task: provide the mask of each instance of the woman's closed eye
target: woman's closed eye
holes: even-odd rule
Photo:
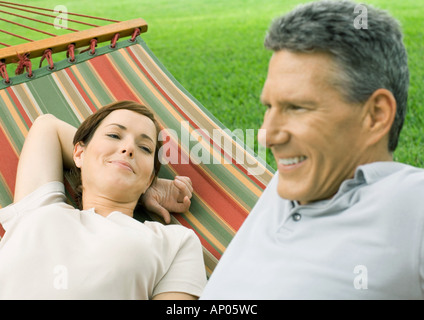
[[[120,139],[120,136],[118,134],[114,133],[109,133],[105,135],[107,136],[114,139]]]
[[[139,146],[140,149],[145,152],[149,154],[152,154],[152,151],[150,147],[142,145],[143,146]]]

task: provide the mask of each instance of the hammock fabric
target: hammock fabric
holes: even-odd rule
[[[182,175],[189,176],[193,182],[194,192],[189,212],[173,215],[172,222],[193,229],[200,239],[203,246],[207,274],[210,275],[219,259],[232,238],[247,216],[273,175],[273,171],[242,144],[238,143],[232,136],[229,131],[180,85],[151,52],[144,41],[138,36],[132,40],[113,41],[113,45],[96,48],[94,43],[87,51],[56,63],[47,54],[48,66],[35,70],[26,68],[27,73],[3,80],[0,84],[0,208],[12,204],[18,158],[26,136],[34,120],[41,114],[49,113],[77,127],[85,118],[104,105],[120,100],[133,100],[149,106],[155,114],[162,128],[166,128],[168,133],[164,142],[169,148],[167,152],[178,156],[178,161],[162,166],[160,176],[166,178]],[[211,163],[196,161],[189,155],[195,148],[202,149],[202,160],[207,153]],[[65,183],[70,203],[74,203],[71,188]],[[214,141],[212,135],[219,131],[223,138]],[[255,168],[261,174],[249,174],[249,168]],[[235,158],[242,153],[244,161]],[[5,233],[0,224],[0,237]],[[156,219],[153,215],[148,219]]]

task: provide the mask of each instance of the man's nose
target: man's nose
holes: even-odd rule
[[[290,135],[286,129],[284,119],[282,119],[282,115],[278,114],[277,110],[271,107],[265,113],[263,122],[261,128],[258,133],[258,142],[262,145],[268,148],[274,145],[288,143]]]

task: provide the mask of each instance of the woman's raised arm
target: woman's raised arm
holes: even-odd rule
[[[72,141],[76,128],[58,119],[54,115],[46,114],[38,117],[34,122],[25,141],[20,157],[18,166],[14,196],[15,203],[44,184],[53,181],[63,181],[63,167],[69,168],[72,164],[73,159],[72,155],[73,151],[73,146]]]

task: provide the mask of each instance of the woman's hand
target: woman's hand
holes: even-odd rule
[[[170,212],[180,213],[185,212],[189,209],[191,203],[190,199],[191,199],[193,190],[190,178],[183,176],[176,176],[174,180],[162,179],[158,178],[142,197],[141,202],[146,209],[158,215],[163,218],[166,224],[171,222]]]

